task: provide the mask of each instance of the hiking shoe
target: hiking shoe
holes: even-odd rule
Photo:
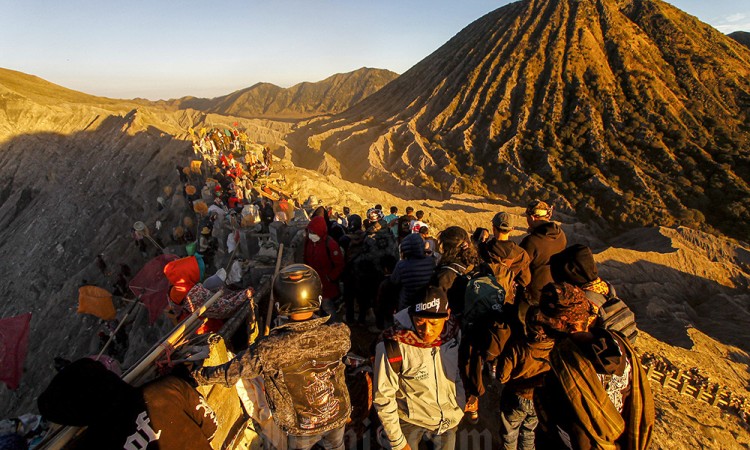
[[[479,416],[478,411],[471,411],[465,414],[468,422],[473,425],[477,424],[479,419]]]

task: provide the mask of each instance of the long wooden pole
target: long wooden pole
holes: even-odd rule
[[[114,331],[110,336],[108,340],[95,359],[97,362],[106,350],[114,339],[117,333],[122,327],[130,314],[140,302],[141,296],[139,295],[134,302],[130,306]]]
[[[280,269],[284,245],[282,242],[279,246],[274,274],[271,283],[271,290],[269,298],[269,302],[267,310],[266,320],[264,326],[264,331],[263,336],[268,335],[270,331],[270,324],[272,317],[274,301],[273,290],[273,284]]]
[[[122,379],[129,383],[136,379],[149,366],[166,351],[167,346],[172,346],[182,339],[189,329],[196,325],[200,318],[213,303],[223,294],[223,290],[218,290],[211,298],[184,320],[160,343],[135,366],[127,371]]]

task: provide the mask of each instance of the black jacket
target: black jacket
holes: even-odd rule
[[[76,449],[119,450],[126,448],[141,448],[151,450],[180,450],[184,449],[211,450],[210,440],[218,428],[214,412],[196,390],[185,381],[173,376],[164,377],[139,388],[131,386],[109,371],[101,363],[88,359],[83,359],[73,363],[58,373],[38,400],[39,410],[46,419],[59,424],[77,426],[88,426],[82,438],[77,442]]]
[[[549,263],[552,256],[564,250],[567,244],[566,235],[560,226],[553,222],[542,222],[530,230],[530,234],[525,237],[520,245],[528,254],[531,259],[529,267],[531,274],[531,282],[528,287],[527,292],[527,298],[530,304],[534,305],[538,304],[542,288],[547,284],[553,281],[550,269]]]

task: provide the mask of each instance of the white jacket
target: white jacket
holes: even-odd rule
[[[377,343],[374,370],[374,383],[376,387],[373,402],[391,444],[392,449],[399,450],[406,446],[406,441],[399,424],[399,419],[440,434],[457,426],[464,415],[465,395],[460,375],[458,356],[459,332],[455,338],[443,343],[438,347],[422,348],[398,342],[403,360],[400,374],[395,373],[387,359],[384,342]],[[408,311],[404,309],[393,318],[404,328],[414,330]]]

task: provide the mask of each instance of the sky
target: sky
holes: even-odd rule
[[[211,2],[190,0],[65,0],[0,0],[3,19],[0,28],[0,67],[35,75],[62,86],[90,94],[116,98],[168,99],[190,95],[198,97],[217,97],[265,81],[287,88],[302,81],[319,81],[336,73],[350,72],[361,67],[375,67],[402,73],[427,56],[476,19],[508,3],[504,0],[217,0]],[[725,33],[739,30],[750,31],[750,0],[672,0],[672,4]]]

